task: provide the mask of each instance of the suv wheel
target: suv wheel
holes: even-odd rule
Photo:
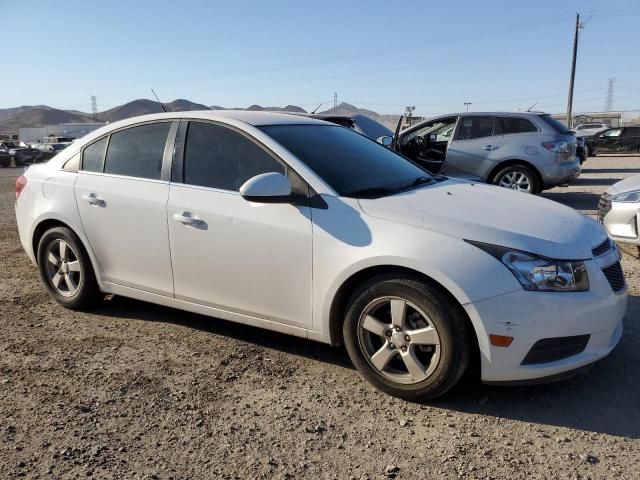
[[[426,400],[442,395],[455,385],[467,368],[470,356],[469,335],[463,315],[457,306],[436,289],[422,282],[403,277],[387,275],[373,278],[354,293],[348,303],[343,331],[346,348],[353,363],[366,380],[385,393],[398,397],[415,400]]]
[[[504,168],[497,173],[491,182],[501,187],[508,188],[517,191],[528,193],[538,193],[539,191],[538,179],[534,172],[529,168],[521,165],[512,165]]]
[[[38,266],[41,277],[51,296],[60,304],[71,309],[82,309],[89,306],[98,299],[100,293],[92,266],[88,256],[76,235],[69,229],[65,227],[56,227],[47,231],[40,240],[38,247]]]

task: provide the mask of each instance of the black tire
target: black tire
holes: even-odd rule
[[[49,293],[58,303],[67,308],[75,310],[85,309],[96,303],[100,298],[100,292],[92,265],[88,255],[79,239],[71,229],[64,227],[54,227],[44,233],[39,242],[37,252],[38,267],[41,278]],[[62,267],[54,267],[48,258],[51,247],[61,241],[66,243],[73,255],[69,254],[71,259],[77,259],[79,266],[79,271],[76,278],[77,291],[73,293],[69,292],[65,295],[55,287],[51,278],[51,271]],[[67,274],[70,273],[67,266]]]
[[[494,185],[502,186],[505,188],[510,188],[500,184],[505,176],[512,173],[525,175],[530,186],[529,193],[536,194],[541,192],[541,186],[538,177],[532,169],[524,165],[515,164],[513,165],[508,165],[497,172],[491,180]]]
[[[419,280],[396,275],[385,275],[372,278],[355,291],[348,302],[343,327],[343,337],[349,355],[354,365],[367,381],[383,392],[396,397],[417,401],[432,399],[442,395],[455,385],[463,375],[470,361],[470,336],[461,307],[450,300],[439,290]],[[379,370],[371,363],[370,356],[359,332],[370,333],[361,327],[361,319],[366,317],[367,308],[379,301],[384,302],[386,297],[394,297],[407,301],[408,311],[415,305],[428,316],[428,322],[436,331],[439,338],[439,360],[421,372],[427,374],[426,379],[407,384],[388,378],[389,374]],[[391,349],[398,348],[391,343],[394,337],[378,337],[382,343]],[[403,354],[399,350],[390,362],[403,362]],[[419,345],[400,348],[413,348],[415,353]],[[391,368],[385,365],[382,370]],[[410,329],[405,333],[412,333]],[[404,364],[399,363],[401,369]]]

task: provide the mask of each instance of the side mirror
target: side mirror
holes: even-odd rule
[[[246,181],[239,189],[240,194],[245,200],[264,203],[287,203],[291,201],[292,197],[291,183],[285,175],[275,172],[270,172],[255,176]]]
[[[438,135],[433,133],[428,135],[428,142],[431,143],[436,143],[438,139]]]
[[[386,147],[390,147],[392,145],[393,141],[393,137],[389,136],[380,136],[382,137],[378,137],[376,141],[382,145]]]

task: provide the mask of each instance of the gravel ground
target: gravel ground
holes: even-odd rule
[[[93,313],[71,313],[51,301],[40,284],[37,272],[20,247],[13,213],[15,169],[0,169],[0,316],[0,478],[35,478],[202,479],[217,478],[412,479],[429,478],[640,479],[640,389],[638,377],[640,330],[637,321],[640,309],[640,266],[635,249],[626,249],[623,262],[630,285],[630,306],[625,322],[625,334],[618,348],[583,377],[557,384],[527,388],[485,387],[469,379],[444,398],[429,404],[408,403],[379,393],[361,379],[341,349],[119,297],[104,302]],[[601,191],[619,179],[640,173],[640,157],[597,157],[588,160],[580,179],[572,187],[555,189],[543,195],[593,214]]]

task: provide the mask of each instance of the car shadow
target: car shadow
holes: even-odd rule
[[[630,296],[628,313],[625,319],[626,334],[612,354],[599,362],[586,374],[560,382],[530,387],[488,386],[480,384],[477,374],[472,373],[465,376],[458,386],[440,399],[429,402],[430,406],[464,413],[574,429],[587,432],[602,433],[623,437],[640,438],[640,385],[637,374],[637,366],[640,362],[640,351],[634,341],[640,334],[640,329],[632,320],[640,316],[640,297]],[[257,328],[116,296],[112,300],[104,302],[94,313],[102,315],[137,320],[170,323],[212,334],[228,337],[292,355],[316,360],[345,369],[354,369],[344,349]]]
[[[571,186],[607,186],[612,185],[620,181],[620,178],[593,178],[579,177],[571,182]],[[626,171],[620,170],[619,173],[622,173]]]
[[[600,197],[598,194],[585,192],[573,192],[568,191],[564,192],[543,192],[540,196],[563,204],[578,210],[597,210]]]
[[[610,173],[617,174],[640,173],[640,168],[583,168],[581,172],[583,174],[603,174]]]

